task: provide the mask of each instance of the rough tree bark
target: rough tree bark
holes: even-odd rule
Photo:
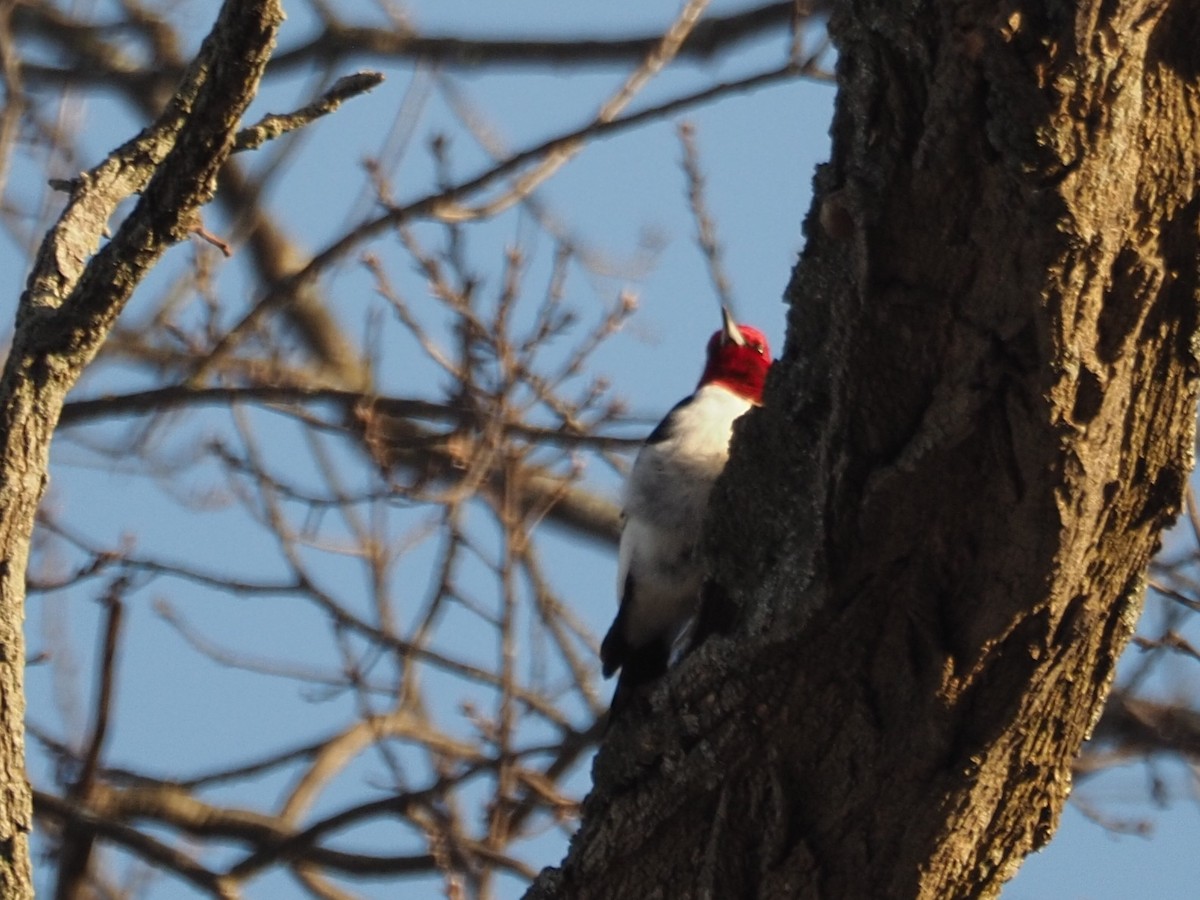
[[[60,220],[44,242],[19,304],[13,342],[0,383],[0,798],[0,897],[16,899],[33,896],[28,840],[31,818],[31,793],[24,773],[23,620],[24,583],[34,516],[46,484],[49,446],[66,394],[93,357],[139,281],[166,249],[196,227],[198,209],[211,199],[220,167],[231,151],[240,117],[255,93],[283,14],[277,0],[227,2],[181,86],[158,122],[67,186],[71,194]],[[99,247],[110,217],[122,200],[139,192],[140,200],[109,242]]]
[[[655,715],[617,724],[600,752],[582,826],[561,869],[544,871],[529,897],[727,897],[942,898],[995,896],[1028,852],[1049,840],[1070,787],[1070,764],[1101,708],[1115,663],[1140,611],[1144,570],[1178,504],[1192,460],[1198,365],[1195,353],[1200,153],[1200,31],[1193,4],[1176,0],[1086,0],[1058,4],[852,0],[836,7],[830,27],[841,51],[832,161],[818,173],[807,246],[790,285],[789,343],[769,385],[765,408],[742,421],[709,527],[715,577],[741,612],[731,640],[711,639],[650,696]]]

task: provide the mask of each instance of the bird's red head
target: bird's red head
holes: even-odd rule
[[[758,330],[750,326],[736,324],[726,308],[722,308],[723,327],[712,335],[708,343],[706,365],[699,383],[700,387],[711,384],[720,385],[755,404],[760,404],[766,375],[772,360],[765,336]]]

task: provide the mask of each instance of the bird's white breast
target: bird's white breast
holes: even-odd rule
[[[623,591],[627,575],[633,573],[635,591],[626,621],[627,638],[634,644],[682,625],[694,608],[703,576],[695,555],[711,488],[727,459],[733,422],[751,407],[750,402],[717,385],[709,385],[699,388],[689,402],[676,408],[668,419],[665,438],[642,447],[626,485],[624,526],[619,551],[618,592]]]

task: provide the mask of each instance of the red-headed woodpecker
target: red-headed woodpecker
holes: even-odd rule
[[[652,432],[640,450],[626,484],[618,568],[619,613],[602,643],[601,656],[605,678],[622,669],[612,703],[612,716],[620,712],[638,686],[662,676],[669,666],[672,646],[697,610],[704,574],[697,550],[711,488],[727,461],[734,421],[761,401],[764,382],[771,360],[765,337],[757,329],[735,323],[727,310],[722,308],[723,326],[708,341],[706,365],[695,392],[676,405]]]

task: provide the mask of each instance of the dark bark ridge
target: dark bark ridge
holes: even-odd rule
[[[1200,231],[1200,105],[1190,4],[1140,2],[995,5],[864,1],[841,5],[830,24],[841,54],[833,158],[818,174],[806,248],[789,288],[789,342],[770,382],[764,409],[740,422],[730,466],[714,500],[709,530],[715,577],[743,612],[734,640],[713,639],[651,696],[654,715],[614,727],[594,766],[595,788],[566,862],[537,881],[532,897],[993,897],[1029,851],[1049,840],[1070,787],[1070,765],[1100,710],[1118,657],[1140,612],[1144,573],[1162,527],[1175,516],[1191,461],[1197,391],[1197,248]]]

